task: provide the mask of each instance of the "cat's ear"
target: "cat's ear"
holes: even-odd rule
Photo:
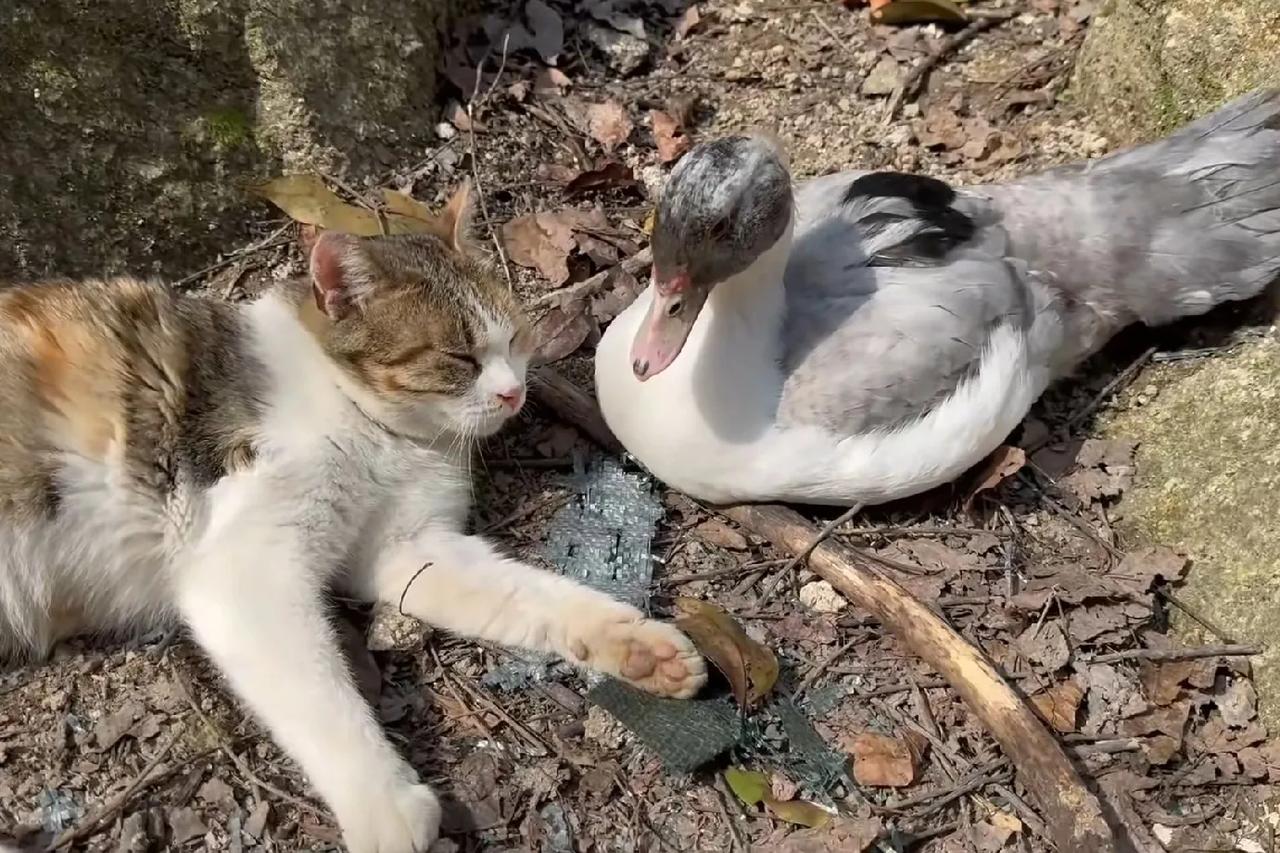
[[[462,255],[473,256],[479,251],[472,236],[474,209],[474,193],[471,181],[468,177],[455,191],[440,214],[441,236],[454,251]]]
[[[316,238],[310,253],[310,273],[316,306],[329,318],[336,320],[346,315],[368,291],[370,280],[358,237],[331,231],[326,231]]]

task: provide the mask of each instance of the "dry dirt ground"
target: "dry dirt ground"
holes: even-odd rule
[[[1104,152],[1110,144],[1061,98],[1091,11],[1086,0],[1035,0],[978,9],[1002,17],[957,46],[952,26],[872,26],[866,9],[812,2],[586,3],[578,10],[550,0],[562,37],[531,21],[527,38],[459,32],[449,59],[453,98],[434,150],[405,152],[405,167],[382,183],[436,206],[464,176],[480,186],[482,235],[492,226],[517,290],[540,306],[539,329],[558,370],[587,388],[592,340],[638,285],[620,270],[582,299],[549,297],[641,249],[653,194],[682,144],[755,124],[776,129],[802,177],[852,166],[917,170],[963,182],[993,180]],[[650,607],[666,615],[676,594],[715,601],[784,662],[779,691],[790,693],[829,750],[849,759],[856,782],[806,778],[787,757],[795,750],[774,720],[759,721],[775,763],[739,752],[689,775],[673,775],[617,721],[584,698],[585,686],[573,678],[504,693],[480,682],[508,653],[436,634],[370,654],[360,647],[369,614],[344,605],[340,610],[368,696],[411,761],[454,799],[441,849],[474,851],[1047,850],[1043,825],[1016,772],[950,689],[879,626],[806,572],[780,577],[784,555],[677,494],[665,493]],[[1253,316],[1241,308],[1193,328],[1126,334],[1073,383],[1053,390],[1009,444],[1035,450],[1027,465],[962,509],[965,485],[862,515],[836,535],[902,567],[885,569],[940,612],[1032,699],[1142,849],[1273,851],[1275,816],[1266,805],[1280,776],[1280,751],[1257,720],[1247,654],[1154,661],[1186,562],[1168,550],[1116,541],[1114,503],[1133,475],[1132,446],[1089,439],[1091,412],[1122,397],[1135,406],[1156,389],[1127,389],[1125,367],[1150,353],[1204,346]],[[179,634],[121,644],[69,643],[48,663],[0,674],[0,825],[39,847],[61,832],[69,850],[333,850],[339,836],[297,772],[224,690],[196,649]],[[485,448],[474,525],[536,561],[548,522],[569,496],[565,475],[574,453],[591,449],[579,431],[534,405],[517,426]],[[262,206],[246,248],[194,265],[186,285],[235,300],[300,269],[292,226]],[[840,813],[827,827],[806,830],[733,796],[721,772],[732,765],[767,772],[777,801],[809,800]],[[941,61],[900,96],[892,91],[907,72],[937,54]],[[555,73],[537,56],[548,37],[559,56]]]

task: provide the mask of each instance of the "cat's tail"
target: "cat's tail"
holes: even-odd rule
[[[1153,325],[1204,312],[1223,302],[1251,298],[1280,276],[1280,89],[1265,89],[1248,94],[1159,141],[1120,152],[1092,162],[1062,168],[994,190],[994,200],[1004,213],[1013,254],[1050,274],[1066,297],[1085,303],[1119,326],[1138,320]]]

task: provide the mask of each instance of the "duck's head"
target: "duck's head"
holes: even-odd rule
[[[791,182],[785,158],[776,142],[765,136],[732,136],[698,145],[689,151],[674,169],[664,189],[657,208],[651,242],[653,295],[649,310],[631,347],[633,373],[642,381],[660,373],[676,359],[714,286],[745,271],[786,233],[792,210]]]

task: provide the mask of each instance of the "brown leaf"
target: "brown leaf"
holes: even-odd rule
[[[872,732],[862,732],[845,741],[844,748],[853,755],[854,763],[854,778],[861,785],[873,786],[904,787],[913,783],[918,769],[916,752],[906,740]]]
[[[448,121],[463,132],[482,132],[488,129],[479,119],[473,118],[462,105],[455,101],[447,106],[445,112]]]
[[[690,140],[684,133],[683,129],[678,121],[668,113],[660,110],[650,110],[649,116],[660,160],[664,163],[670,163],[680,158],[690,147]]]
[[[1121,724],[1121,732],[1127,736],[1142,736],[1158,733],[1173,738],[1181,743],[1191,711],[1191,702],[1182,701],[1175,704],[1153,709],[1125,720]]]
[[[1182,739],[1170,737],[1165,735],[1157,735],[1152,737],[1144,738],[1141,745],[1144,757],[1153,765],[1159,766],[1167,763],[1180,753],[1182,748]]]
[[[209,830],[194,809],[189,807],[171,808],[167,810],[166,818],[171,832],[171,839],[174,844],[180,846],[195,838],[205,835]]]
[[[611,152],[619,145],[626,141],[634,126],[624,107],[615,100],[587,105],[586,112],[587,129],[591,137],[601,144],[606,152]]]
[[[1056,670],[1066,665],[1070,659],[1070,649],[1065,635],[1059,623],[1053,620],[1038,625],[1034,624],[1026,629],[1016,642],[1017,649],[1031,661],[1050,670]]]
[[[674,28],[674,33],[677,39],[683,39],[699,24],[701,19],[699,10],[697,5],[690,5],[681,16]]]
[[[591,315],[600,323],[605,323],[613,319],[632,303],[644,289],[635,276],[619,266],[611,269],[608,275],[611,282],[607,289],[592,296],[591,303]]]
[[[543,364],[554,362],[566,357],[578,349],[596,327],[588,315],[587,301],[578,299],[565,306],[557,306],[544,313],[534,324],[534,333],[537,342],[535,360]]]
[[[573,228],[581,222],[581,212],[569,210],[556,213],[545,212],[522,216],[505,223],[502,228],[503,243],[511,260],[522,266],[537,269],[552,285],[559,286],[568,280],[569,274],[567,258],[575,245]]]
[[[566,88],[572,85],[571,79],[560,69],[552,67],[548,67],[539,70],[535,76],[534,87],[534,94],[541,96],[549,96],[559,95]]]
[[[1076,730],[1076,721],[1078,710],[1085,692],[1073,681],[1068,680],[1035,694],[1030,697],[1030,702],[1040,717],[1060,733],[1070,733]]]
[[[725,675],[739,704],[744,707],[754,706],[772,691],[779,675],[779,664],[773,652],[749,637],[733,617],[723,610],[708,602],[686,597],[679,597],[674,601],[678,614],[675,624],[688,635],[700,652]]]
[[[966,511],[970,509],[979,494],[993,489],[1024,467],[1026,463],[1026,454],[1022,448],[1002,445],[990,454],[975,477],[975,484],[963,499],[962,506]]]
[[[1177,699],[1182,690],[1182,684],[1189,679],[1197,665],[1197,661],[1175,661],[1159,663],[1144,662],[1140,676],[1145,694],[1152,703],[1158,706],[1168,705]]]
[[[895,25],[938,22],[966,23],[968,19],[962,9],[949,0],[891,0],[878,6],[873,0],[871,18],[874,23],[881,24]]]
[[[296,174],[281,177],[249,187],[249,192],[269,201],[296,222],[342,233],[363,236],[374,236],[382,233],[382,227],[372,211],[347,204],[326,187],[322,179],[315,174]]]
[[[579,173],[566,184],[564,191],[565,197],[573,197],[595,191],[627,188],[639,186],[639,182],[635,179],[633,171],[630,167],[616,161],[608,161],[596,168]]]
[[[1176,581],[1181,579],[1189,566],[1190,559],[1165,546],[1151,546],[1130,551],[1112,571],[1108,573],[1107,578],[1125,592],[1138,596],[1146,594],[1158,578],[1167,581]]]
[[[136,700],[128,700],[113,712],[103,717],[94,727],[94,736],[97,751],[102,752],[110,748],[128,733],[138,719],[142,717],[145,712],[144,706]]]
[[[745,550],[748,546],[748,541],[744,535],[721,521],[714,519],[710,519],[694,527],[694,533],[703,540],[714,545],[731,550]]]

